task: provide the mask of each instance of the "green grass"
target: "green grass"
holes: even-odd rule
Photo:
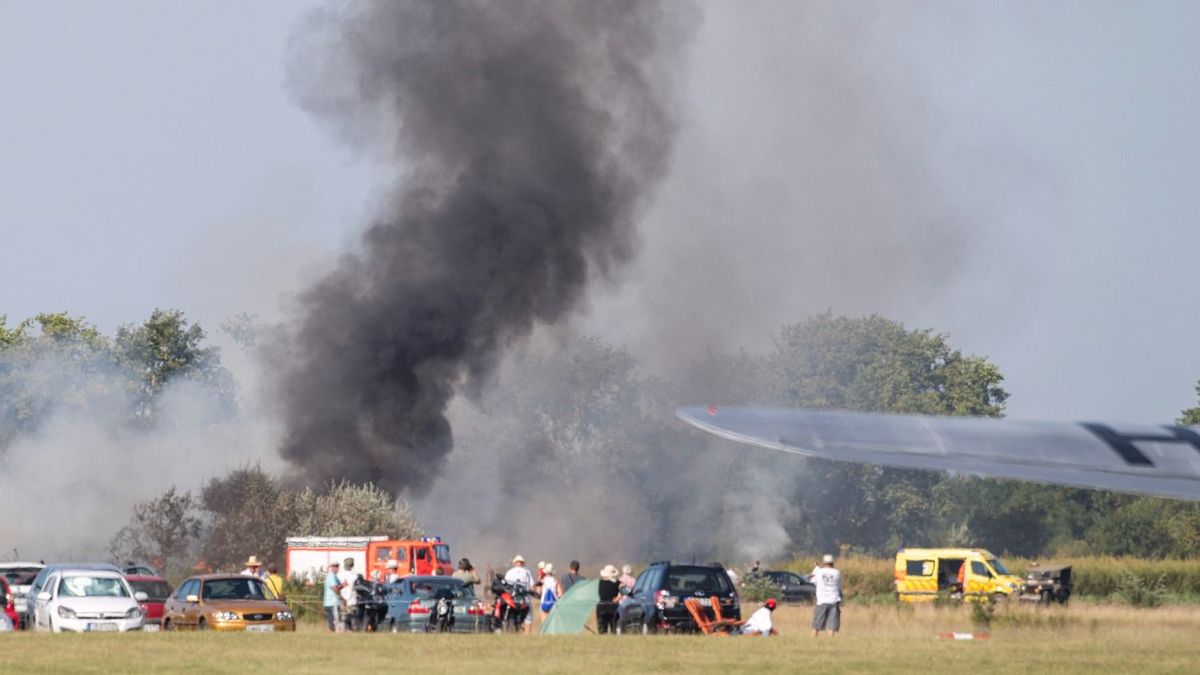
[[[1143,610],[1107,605],[1089,605],[1044,609],[1002,606],[993,618],[992,637],[988,641],[956,642],[935,639],[938,631],[972,631],[970,611],[959,608],[848,605],[844,611],[842,636],[813,640],[807,633],[810,608],[782,607],[775,616],[783,634],[776,638],[710,638],[691,636],[562,636],[334,635],[306,624],[297,634],[185,634],[77,635],[17,634],[0,637],[0,672],[180,672],[257,673],[462,672],[747,672],[989,672],[1193,672],[1200,659],[1200,608],[1173,607]]]

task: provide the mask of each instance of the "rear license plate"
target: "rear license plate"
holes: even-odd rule
[[[711,607],[711,599],[707,597],[702,598],[697,598],[697,600],[701,606],[706,607]]]
[[[274,631],[274,625],[249,625],[245,627],[246,632],[251,632],[268,633]]]
[[[143,626],[143,632],[160,632],[160,626],[155,623],[148,623]]]
[[[118,625],[114,622],[92,622],[87,624],[86,630],[90,632],[114,632],[118,631]]]

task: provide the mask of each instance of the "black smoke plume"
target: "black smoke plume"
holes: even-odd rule
[[[445,407],[456,391],[477,391],[510,345],[527,336],[536,324],[557,322],[576,308],[592,280],[611,277],[635,253],[635,216],[665,172],[675,128],[670,92],[676,57],[693,24],[691,6],[638,0],[583,0],[576,2],[378,2],[351,5],[315,14],[301,35],[292,79],[304,106],[331,123],[358,148],[382,154],[399,169],[397,186],[362,237],[362,246],[300,297],[300,313],[290,331],[279,374],[280,403],[286,427],[281,452],[310,480],[375,481],[388,488],[418,490],[439,470],[453,442]]]

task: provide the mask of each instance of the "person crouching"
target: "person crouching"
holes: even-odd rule
[[[773,612],[776,608],[777,604],[775,598],[769,598],[759,607],[743,625],[739,634],[749,636],[753,635],[764,636],[769,636],[777,634],[773,626]]]

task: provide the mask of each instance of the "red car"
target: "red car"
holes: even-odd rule
[[[20,624],[18,614],[15,607],[13,594],[6,580],[0,575],[0,589],[3,593],[4,603],[3,613],[7,616],[12,623],[12,630],[18,630]]]
[[[148,599],[140,604],[144,616],[143,631],[154,631],[160,626],[163,615],[164,604],[171,594],[172,589],[165,579],[155,576],[127,575],[125,577],[135,593],[140,591],[146,593]]]

